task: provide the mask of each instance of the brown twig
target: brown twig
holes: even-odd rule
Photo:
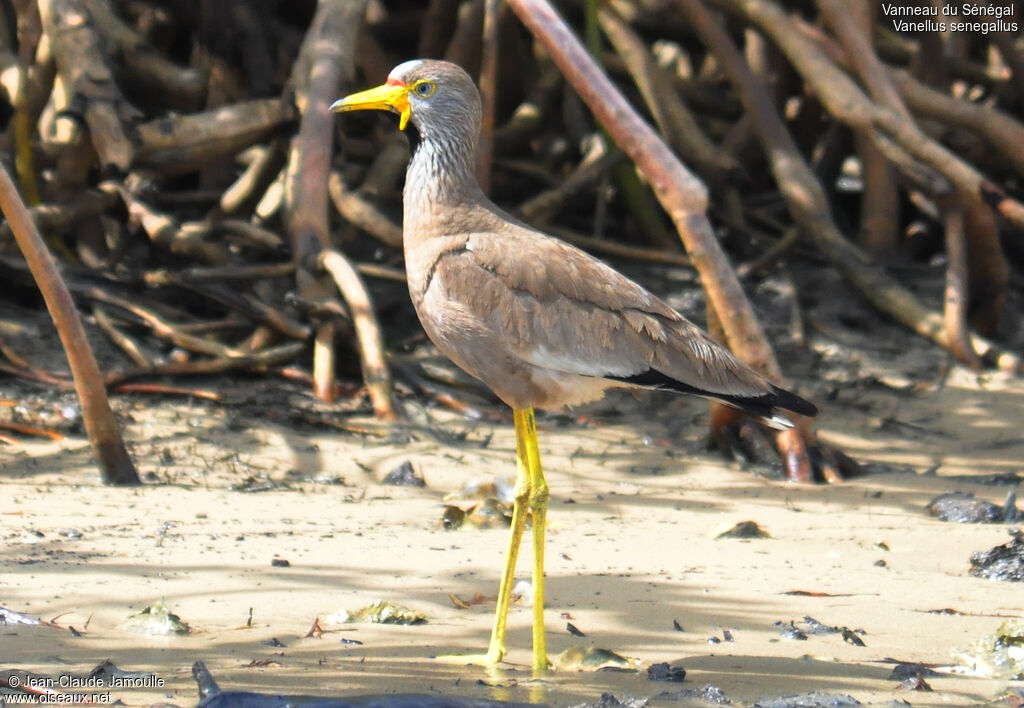
[[[856,130],[868,130],[891,141],[890,147],[894,146],[906,152],[914,159],[943,175],[954,186],[964,208],[970,245],[969,273],[971,290],[971,309],[976,325],[990,333],[998,320],[1005,299],[1007,280],[1007,266],[1001,251],[996,223],[988,213],[992,209],[1018,226],[1024,226],[1024,205],[991,182],[972,165],[927,135],[902,111],[875,103],[803,33],[782,9],[769,0],[715,0],[728,5],[756,25],[776,43],[831,115]]]
[[[133,315],[141,322],[149,327],[154,335],[167,340],[184,349],[217,357],[229,358],[245,356],[245,352],[212,340],[196,336],[183,331],[177,326],[168,322],[162,317],[136,303],[109,293],[97,287],[85,287],[82,291],[86,297],[118,308]]]
[[[170,362],[108,374],[105,379],[107,386],[116,387],[128,381],[143,378],[180,375],[184,376],[218,374],[233,370],[262,370],[292,359],[302,352],[306,345],[301,342],[290,342],[253,353],[182,362]]]
[[[497,102],[498,80],[499,36],[498,28],[501,4],[500,0],[484,0],[484,13],[480,70],[478,84],[482,101],[482,117],[480,137],[478,142],[476,158],[476,174],[478,183],[485,194],[490,194],[494,141],[494,134],[496,121],[495,114]]]
[[[69,229],[81,220],[104,213],[116,205],[120,201],[116,191],[105,189],[89,189],[78,192],[67,201],[58,203],[43,203],[29,208],[30,216],[38,229],[43,233],[58,232]],[[0,240],[10,235],[10,224],[3,222],[0,226]]]
[[[219,265],[227,262],[227,251],[222,244],[206,240],[210,230],[208,225],[197,222],[181,224],[171,217],[157,210],[135,195],[129,187],[119,185],[118,187],[128,211],[129,218],[140,226],[154,244],[173,254],[197,259],[210,264]]]
[[[127,115],[133,111],[120,92],[103,48],[103,41],[97,32],[91,16],[82,0],[38,0],[44,29],[52,47],[58,70],[67,94],[82,103],[69,108],[73,111],[82,113],[103,169],[114,168],[122,173],[128,170],[134,159],[134,146],[125,129],[124,122]]]
[[[584,235],[568,229],[550,224],[545,224],[544,229],[561,239],[591,253],[626,259],[634,261],[652,263],[670,266],[692,268],[694,263],[684,254],[653,248],[637,247],[601,238]]]
[[[341,253],[328,250],[320,255],[320,266],[330,274],[349,307],[356,333],[364,379],[377,416],[387,421],[398,421],[393,397],[391,379],[385,360],[385,350],[379,324],[367,291],[356,269]]]
[[[944,322],[950,350],[956,358],[977,371],[982,365],[973,348],[967,323],[967,288],[968,266],[967,241],[964,231],[965,225],[964,214],[960,208],[953,206],[948,209],[945,218],[946,247],[948,262],[946,272],[946,279],[944,303]]]
[[[122,383],[113,388],[118,393],[138,393],[195,398],[219,402],[221,398],[220,394],[208,390],[175,386],[157,383]]]
[[[396,135],[389,138],[371,163],[358,190],[361,194],[371,197],[393,194],[396,186],[404,177],[408,161],[408,145],[406,139]]]
[[[738,168],[738,163],[733,157],[725,153],[707,137],[696,118],[671,84],[671,80],[655,62],[644,42],[615,11],[603,5],[598,12],[602,29],[623,60],[662,134],[679,155],[714,185],[723,185]]]
[[[482,400],[479,404],[471,403],[456,395],[445,387],[427,379],[417,369],[415,362],[405,359],[399,359],[393,362],[396,369],[396,375],[403,378],[417,390],[430,398],[440,405],[473,420],[487,420],[495,422],[503,422],[506,417],[502,408],[492,405],[487,407]]]
[[[256,99],[199,113],[164,117],[137,126],[139,145],[136,154],[135,166],[170,175],[193,171],[233,156],[242,150],[264,139],[291,117],[283,103],[277,99]]]
[[[353,81],[355,40],[365,10],[366,0],[322,0],[306,36],[293,76],[296,86],[296,103],[301,113],[298,137],[294,143],[287,187],[288,223],[295,260],[303,267],[322,250],[331,247],[328,226],[327,189],[334,121],[328,107],[337,96],[339,85]]]
[[[153,364],[143,352],[135,340],[117,328],[111,317],[104,308],[97,306],[92,309],[97,324],[110,338],[112,342],[126,354],[137,366],[148,367]]]
[[[778,241],[774,243],[760,255],[751,261],[740,264],[737,268],[737,274],[742,280],[766,270],[787,252],[799,241],[800,231],[796,228],[789,228]]]
[[[121,438],[117,423],[109,406],[98,367],[69,291],[60,276],[56,263],[44,244],[5,167],[0,164],[0,207],[11,225],[14,235],[45,301],[66,353],[81,406],[86,432],[100,465],[102,479],[105,483],[121,485],[141,484],[138,475]]]
[[[294,275],[295,267],[294,263],[271,263],[233,266],[197,267],[186,268],[176,273],[166,270],[148,271],[142,276],[145,283],[153,288],[176,283],[193,283],[286,278]]]
[[[164,58],[137,33],[118,18],[107,0],[85,0],[85,6],[99,34],[110,47],[115,48],[123,70],[135,85],[147,88],[151,99],[156,99],[167,106],[183,110],[191,110],[199,107],[205,91],[205,78],[201,71],[188,67],[177,66]]]
[[[1016,88],[1016,101],[1019,108],[1024,93],[1024,53],[1016,41],[1020,35],[1019,29],[1016,33],[1006,32],[992,32],[990,35],[992,43],[998,50],[1004,63],[1010,69],[1012,81]],[[990,6],[994,4],[991,0],[974,0],[974,4],[980,6]],[[1020,13],[1016,17],[1021,18]]]
[[[48,41],[41,41],[42,30],[38,4],[33,2],[12,3],[17,14],[18,55],[3,50],[3,72],[0,81],[14,110],[12,121],[13,128],[15,169],[27,203],[34,207],[40,200],[34,154],[33,137],[34,127],[52,89],[56,71]]]
[[[507,122],[501,126],[496,128],[494,138],[496,152],[510,154],[524,147],[530,138],[540,130],[553,102],[563,83],[561,74],[547,56],[537,57],[539,74],[532,88],[523,102],[519,104]]]
[[[276,138],[266,146],[257,146],[253,148],[255,154],[242,173],[223,194],[220,200],[220,210],[227,215],[237,214],[252,209],[259,197],[268,187],[284,166],[285,162],[285,154],[282,141]]]
[[[318,400],[330,403],[334,401],[335,381],[333,374],[335,370],[335,337],[338,329],[333,322],[320,323],[316,330],[314,339],[313,372],[330,372],[331,376],[314,376],[314,394]]]
[[[1019,174],[1024,175],[1024,125],[1006,113],[991,105],[961,99],[927,85],[905,69],[888,66],[888,79],[897,89],[906,105],[915,115],[951,125],[960,126],[984,138],[994,149],[993,157],[1008,162]],[[795,16],[793,21],[800,32],[814,41],[821,50],[836,64],[845,68],[850,66],[847,55],[830,36],[825,35],[819,28]]]
[[[313,276],[319,254],[330,247],[327,186],[332,152],[334,121],[328,107],[337,96],[339,85],[354,80],[356,37],[364,16],[367,0],[321,0],[306,36],[293,72],[296,89],[295,99],[302,116],[297,137],[293,142],[286,185],[286,221],[292,244],[292,254],[298,267],[297,280],[300,297],[313,298],[328,289]],[[319,394],[334,391],[334,368],[325,368],[325,362],[333,362],[333,356],[314,358],[314,376]],[[320,346],[333,346],[333,326],[324,323],[315,338]]]
[[[402,248],[402,232],[401,227],[381,211],[358,191],[352,191],[347,188],[341,175],[336,171],[332,171],[328,179],[328,192],[334,206],[344,219],[358,228],[368,233],[392,248]]]
[[[1007,265],[1002,255],[997,226],[992,218],[981,192],[965,188],[960,182],[958,192],[959,200],[965,207],[955,219],[967,217],[970,248],[968,253],[965,247],[962,278],[951,276],[964,290],[960,294],[969,299],[970,311],[976,313],[974,324],[987,333],[994,332],[999,321],[1006,295],[1005,290],[1008,277]],[[846,51],[846,56],[878,105],[888,110],[889,119],[898,120],[908,137],[922,138],[926,135],[916,124],[885,67],[875,54],[867,34],[852,28],[845,12],[850,6],[836,0],[818,0],[819,6]],[[893,210],[892,196],[882,208]],[[966,310],[969,303],[961,301],[960,306]],[[968,351],[956,349],[966,356]]]
[[[890,69],[890,76],[909,107],[915,114],[965,128],[983,137],[994,150],[993,157],[1007,161],[1020,176],[1024,176],[1024,125],[1007,114],[990,105],[961,100],[927,86],[902,69]]]
[[[455,25],[456,20],[461,0],[430,0],[424,14],[419,36],[418,56],[426,58],[440,58],[443,54]]]
[[[625,157],[622,152],[616,148],[610,149],[603,137],[596,136],[589,143],[583,158],[571,174],[555,186],[528,199],[515,212],[517,216],[528,223],[537,224],[544,224],[566,205],[569,199],[607,174],[608,170]]]
[[[966,58],[962,54],[948,52],[941,33],[923,33],[916,39],[905,38],[886,26],[876,25],[874,29],[874,41],[880,57],[889,62],[912,66],[925,83],[946,84],[951,77],[987,87],[998,93],[1007,85],[1007,77],[993,73],[984,65]]]
[[[64,440],[64,435],[58,431],[38,426],[11,421],[0,420],[0,430],[5,430],[23,435],[39,437],[45,437],[52,440]]]
[[[178,284],[221,304],[243,315],[252,321],[260,323],[290,338],[304,340],[310,336],[311,331],[309,326],[292,318],[263,302],[250,293],[238,291],[218,283],[179,283],[172,274],[169,278],[169,283]]]
[[[486,0],[467,0],[460,5],[454,30],[444,55],[444,59],[462,66],[471,74],[478,73],[482,48],[481,46]]]
[[[884,261],[892,256],[896,248],[899,235],[900,202],[895,170],[872,140],[870,131],[862,129],[855,132],[855,143],[861,161],[862,177],[864,183],[859,224],[859,242],[870,255]],[[902,114],[909,119],[909,113],[887,75],[885,68],[874,53],[870,38],[876,6],[869,0],[858,0],[843,4],[825,0],[818,0],[822,13],[841,43],[846,57],[854,66],[858,75],[871,92],[876,101]]]
[[[370,263],[359,263],[357,266],[358,271],[365,276],[402,283],[407,283],[407,278],[404,269]]]
[[[74,386],[73,382],[52,373],[39,369],[14,365],[14,366],[0,362],[0,371],[9,375],[38,383],[56,387],[62,390],[73,390]]]
[[[285,242],[278,234],[270,230],[241,219],[219,219],[211,225],[215,228],[228,234],[228,240],[233,240],[250,247],[273,253],[281,253],[285,248]]]

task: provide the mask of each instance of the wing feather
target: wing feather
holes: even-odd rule
[[[499,233],[475,233],[468,236],[465,249],[447,254],[437,263],[435,277],[446,283],[447,297],[459,301],[491,335],[490,340],[530,365],[567,374],[627,379],[654,370],[691,388],[713,395],[758,396],[771,392],[767,382],[653,294],[593,257],[568,244],[523,227],[505,223]],[[508,257],[515,253],[530,254],[523,258]]]

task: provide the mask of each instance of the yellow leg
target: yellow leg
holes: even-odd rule
[[[544,566],[546,514],[549,491],[543,472],[540,456],[534,412],[532,406],[518,412],[521,416],[521,424],[517,424],[517,446],[525,452],[526,464],[529,475],[529,503],[533,518],[533,545],[534,555],[533,578],[533,621],[532,625],[533,647],[533,670],[535,674],[545,673],[549,665],[546,648],[546,641],[544,617]]]
[[[528,513],[533,512],[534,569],[533,637],[534,673],[541,673],[548,668],[543,618],[544,598],[543,560],[544,554],[544,534],[548,489],[541,468],[534,413],[532,408],[514,409],[517,456],[517,477],[512,524],[505,566],[500,583],[492,631],[487,653],[483,655],[439,656],[442,661],[492,666],[501,662],[506,652],[505,640],[508,614],[519,551]]]
[[[528,458],[524,445],[524,438],[521,432],[523,417],[521,411],[515,409],[514,414],[517,448],[517,477],[511,530],[504,571],[500,582],[493,627],[486,659],[486,664],[495,664],[501,661],[506,652],[505,639],[508,613],[520,545],[525,526],[530,496],[530,475],[528,465]]]

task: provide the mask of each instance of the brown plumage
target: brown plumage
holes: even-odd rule
[[[487,199],[477,185],[473,172],[480,117],[479,93],[466,72],[447,62],[419,60],[399,65],[388,78],[392,85],[414,86],[419,81],[432,81],[433,95],[422,99],[408,92],[411,155],[404,198],[404,244],[409,285],[414,306],[429,337],[445,355],[493,389],[512,408],[539,407],[553,410],[599,398],[609,387],[656,386],[721,400],[777,425],[785,425],[776,408],[813,416],[814,406],[770,383],[653,294],[588,254],[517,221]]]
[[[474,177],[475,152],[480,123],[480,99],[475,85],[462,69],[444,61],[414,60],[395,67],[385,85],[343,98],[331,107],[336,111],[375,109],[398,113],[400,129],[408,130],[412,149],[404,193],[403,237],[407,277],[412,301],[428,337],[456,364],[491,387],[514,411],[519,466],[510,545],[498,597],[488,654],[470,659],[493,665],[504,657],[506,624],[516,560],[528,513],[532,513],[534,542],[533,667],[538,674],[548,667],[544,629],[543,554],[548,489],[541,467],[533,408],[559,408],[600,398],[608,388],[625,386],[658,387],[716,399],[744,410],[780,428],[791,425],[777,410],[814,416],[815,406],[763,378],[657,297],[590,255],[517,221],[485,198]]]

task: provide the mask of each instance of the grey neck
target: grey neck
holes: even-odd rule
[[[475,177],[476,135],[455,131],[438,134],[413,127],[419,137],[410,134],[412,153],[407,170],[403,196],[404,208],[404,222],[407,227],[443,209],[463,205],[485,199]]]

